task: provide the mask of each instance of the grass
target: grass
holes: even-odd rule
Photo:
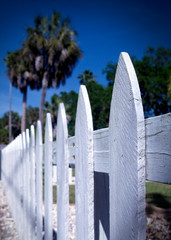
[[[167,184],[160,183],[154,182],[146,182],[146,202],[154,206],[166,209],[167,208],[171,208],[171,185]],[[71,204],[74,204],[75,202],[75,187],[74,185],[70,185],[69,188],[69,200]],[[53,186],[53,202],[56,203],[56,186]]]
[[[146,182],[146,202],[153,205],[157,207],[164,208],[171,208],[171,185],[167,184],[160,183],[154,182]]]
[[[70,204],[74,204],[75,202],[75,186],[73,185],[69,185],[69,202]],[[56,203],[56,201],[57,193],[56,195],[57,190],[57,186],[53,186],[53,203]]]
[[[146,182],[146,201],[147,203],[157,207],[165,209],[170,208],[171,208],[171,185],[167,184],[160,183],[154,182]],[[76,203],[75,202],[75,187],[74,185],[70,185],[69,188],[69,202],[72,204]],[[56,203],[56,195],[57,187],[55,186],[53,186],[53,203]],[[43,181],[44,179],[44,174],[43,175]],[[75,176],[75,171],[74,174]],[[44,171],[42,172],[44,173]],[[43,189],[44,191],[44,188]]]

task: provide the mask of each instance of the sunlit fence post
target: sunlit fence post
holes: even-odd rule
[[[52,220],[52,127],[51,118],[50,114],[47,114],[45,132],[45,182],[44,186],[45,190],[45,217],[44,221],[45,227],[45,240],[52,240],[53,235]]]

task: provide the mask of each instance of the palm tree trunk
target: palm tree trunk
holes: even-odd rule
[[[43,128],[44,109],[45,100],[47,89],[48,84],[47,73],[44,73],[42,84],[42,88],[41,101],[39,111],[39,119],[41,122]]]
[[[23,93],[23,99],[22,112],[22,116],[21,129],[21,133],[25,131],[26,127],[26,108],[27,94],[27,89],[26,87]]]
[[[10,82],[9,97],[9,144],[12,140],[12,132],[11,117],[11,105],[12,91],[12,83]]]

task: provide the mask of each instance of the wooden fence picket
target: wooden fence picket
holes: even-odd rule
[[[66,115],[65,111],[64,104],[61,103],[59,106],[57,122],[56,143],[57,165],[57,209],[58,207],[57,216],[57,235],[58,239],[62,240],[66,240],[69,239],[69,186],[68,171],[69,163],[68,142],[68,133]]]
[[[44,222],[45,226],[45,240],[52,240],[53,235],[52,220],[52,126],[50,113],[48,113],[47,116],[46,120],[45,135],[45,218]]]
[[[15,206],[17,206],[13,209],[15,209],[15,215],[14,220],[16,223],[16,228],[18,231],[19,227],[19,219],[20,221],[19,216],[20,208],[19,203],[20,203],[19,199],[20,199],[19,193],[20,195],[19,187],[19,183],[20,185],[19,180],[19,148],[18,150],[19,145],[18,144],[19,140],[19,136],[14,140],[15,144],[15,163],[13,171],[15,172],[15,177],[14,175],[15,183],[14,193],[15,195]]]
[[[128,239],[145,240],[145,131],[143,109],[137,78],[131,61],[127,53],[121,53],[118,64],[116,74],[111,106],[109,126],[109,161],[110,193],[110,239]]]
[[[34,127],[32,124],[30,131],[30,202],[31,222],[31,236],[30,238],[34,240],[35,239],[35,235],[36,217],[35,215],[36,207],[35,188],[35,155],[35,132]]]
[[[27,207],[26,203],[27,199],[26,196],[27,198],[27,191],[26,187],[28,186],[26,186],[27,180],[27,175],[26,166],[27,168],[26,161],[26,135],[24,131],[22,134],[22,159],[23,171],[23,175],[22,173],[23,177],[23,228],[22,235],[23,239],[27,239],[24,237],[27,236],[27,224],[26,220],[27,216],[26,215],[27,211]]]
[[[27,227],[26,232],[27,230],[26,235],[26,239],[30,240],[31,230],[31,214],[30,209],[31,211],[30,204],[30,140],[29,129],[26,129],[26,161],[25,159],[26,163],[26,179],[25,177],[26,183],[26,219]]]
[[[22,215],[23,211],[23,170],[22,153],[22,136],[20,133],[18,141],[19,161],[19,167],[18,165],[19,171],[18,169],[19,173],[19,187],[18,185],[19,189],[19,219],[20,219],[19,224],[19,231],[18,229],[19,233],[20,239],[22,239],[23,227],[23,226],[20,222],[23,221],[23,213]]]
[[[37,121],[37,125],[36,140],[36,225],[37,229],[36,234],[37,240],[42,240],[43,223],[42,216],[43,218],[42,212],[42,208],[43,204],[42,199],[43,194],[42,193],[42,186],[43,188],[42,181],[42,159],[43,155],[42,140],[42,131],[41,122],[39,121]]]
[[[94,240],[94,177],[93,146],[93,129],[92,116],[90,104],[86,88],[85,86],[81,86],[80,89],[77,107],[76,124],[75,128],[76,148],[76,156],[75,161],[76,163],[75,168],[76,184],[75,188],[76,200],[76,239],[89,240]]]

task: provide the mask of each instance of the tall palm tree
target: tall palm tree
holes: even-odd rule
[[[25,131],[26,125],[26,110],[27,94],[27,90],[29,85],[33,90],[33,88],[37,88],[37,89],[41,87],[41,85],[36,77],[37,76],[34,77],[32,73],[32,64],[29,60],[24,48],[22,48],[18,50],[13,52],[9,52],[7,53],[7,57],[5,60],[7,68],[7,73],[9,78],[12,85],[13,86],[19,89],[23,94],[22,116],[21,127],[21,132]],[[35,80],[36,84],[33,84],[34,80]]]
[[[27,52],[27,56],[31,56],[34,66],[32,74],[37,76],[37,77],[41,82],[42,90],[40,106],[39,113],[39,118],[43,123],[43,112],[45,101],[46,93],[48,88],[53,87],[58,88],[61,83],[65,85],[66,78],[71,75],[74,67],[78,60],[81,56],[81,51],[75,41],[76,32],[72,30],[70,26],[69,27],[70,22],[68,19],[62,20],[60,14],[54,12],[50,19],[41,17],[36,17],[34,27],[30,27],[27,29],[28,37],[24,43],[24,47],[26,52]]]

